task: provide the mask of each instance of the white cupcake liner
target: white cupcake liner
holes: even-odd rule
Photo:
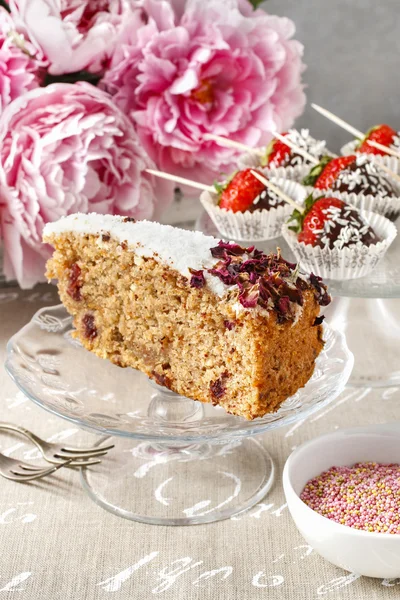
[[[293,207],[289,204],[281,205],[275,208],[258,210],[252,213],[248,211],[244,212],[235,212],[225,209],[221,209],[218,205],[218,194],[205,191],[200,195],[200,200],[202,204],[220,233],[226,238],[241,241],[263,241],[277,238],[281,236],[282,226],[293,211]],[[275,177],[270,180],[286,194],[299,204],[303,204],[306,196],[305,188],[299,184],[293,181]]]
[[[366,155],[374,162],[378,164],[382,164],[387,167],[396,174],[400,175],[400,159],[390,155],[377,155],[369,153]],[[362,155],[356,150],[356,146],[359,144],[358,140],[354,140],[344,145],[341,149],[341,154],[345,156],[353,154]],[[386,172],[386,177],[393,181],[387,173]],[[400,147],[398,151],[400,154]],[[399,185],[397,181],[394,182]]]
[[[394,196],[386,196],[386,197],[345,192],[338,192],[331,190],[320,190],[307,186],[306,188],[307,192],[312,194],[314,198],[322,195],[327,196],[332,196],[342,200],[356,207],[357,209],[376,213],[385,217],[392,221],[396,220],[400,214],[400,197]]]
[[[282,228],[282,234],[300,264],[306,271],[330,280],[348,280],[363,277],[373,270],[382,258],[397,235],[397,230],[393,223],[381,215],[368,211],[361,211],[362,215],[382,241],[370,246],[354,246],[338,249],[314,247],[303,242],[298,242],[296,233],[290,230],[286,222]]]
[[[356,151],[356,147],[359,143],[359,140],[353,140],[343,145],[340,151],[341,155],[345,156],[355,154],[360,154]]]

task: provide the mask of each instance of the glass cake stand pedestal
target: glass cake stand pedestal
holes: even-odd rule
[[[132,369],[122,369],[85,350],[72,336],[72,322],[63,305],[41,309],[25,327],[10,339],[7,350],[6,369],[23,393],[42,408],[87,430],[113,438],[116,447],[97,465],[81,469],[81,477],[84,488],[96,503],[118,516],[150,524],[183,525],[206,523],[227,518],[249,508],[261,500],[271,487],[274,477],[273,461],[265,446],[265,440],[254,439],[255,436],[306,418],[336,398],[346,385],[353,366],[353,356],[347,347],[344,334],[327,326],[324,330],[325,345],[317,360],[313,375],[304,388],[285,401],[277,412],[252,421],[227,414],[222,408],[200,403],[178,395],[149,381],[145,375]]]
[[[347,343],[355,358],[355,362],[349,385],[357,387],[384,387],[400,385],[400,235],[398,235],[389,249],[384,258],[367,277],[342,282],[325,280],[333,300],[323,311],[329,324],[333,327],[345,333]],[[285,259],[295,262],[294,256],[283,237],[274,240],[254,243],[257,247],[273,253],[279,245]],[[206,212],[203,213],[196,222],[195,228],[210,236],[222,237]],[[375,348],[385,348],[384,353],[378,354]]]

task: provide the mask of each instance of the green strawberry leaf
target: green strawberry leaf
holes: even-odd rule
[[[302,225],[304,220],[303,213],[295,209],[289,219],[288,218],[288,223],[292,221],[296,222],[292,225],[288,226],[288,229],[296,233],[300,233],[302,229]]]
[[[276,139],[274,137],[269,143],[266,147],[265,149],[265,153],[261,156],[260,160],[260,164],[263,168],[267,166],[269,162],[269,158],[273,150]]]
[[[312,208],[317,201],[325,197],[322,195],[314,198],[312,193],[305,199],[304,206],[304,210],[302,211],[295,209],[290,217],[287,222],[295,221],[293,225],[288,226],[288,229],[296,233],[300,233],[302,231],[305,218]]]
[[[304,177],[302,181],[303,185],[310,186],[314,186],[319,177],[322,173],[326,166],[332,159],[332,157],[326,155],[321,158],[319,163],[313,167],[311,169],[308,175]]]
[[[380,125],[375,125],[368,130],[365,135],[362,139],[358,138],[355,138],[359,140],[358,146],[357,144],[356,149],[359,149],[364,142],[368,139],[371,133],[380,127]]]
[[[213,184],[214,187],[217,193],[217,194],[221,194],[224,190],[226,187],[226,183],[224,183],[222,184],[216,181],[214,181]]]
[[[249,0],[250,4],[252,5],[254,9],[257,9],[259,5],[260,5],[266,0]]]
[[[218,195],[221,196],[222,192],[226,189],[232,180],[238,172],[238,170],[235,170],[232,174],[227,177],[222,183],[217,181],[213,181],[213,185]]]

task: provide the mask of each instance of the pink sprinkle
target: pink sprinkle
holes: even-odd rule
[[[305,504],[323,516],[338,523],[357,529],[372,532],[400,534],[400,464],[381,464],[373,462],[365,463],[357,463],[351,467],[338,467],[334,466],[320,475],[308,481],[300,497]]]

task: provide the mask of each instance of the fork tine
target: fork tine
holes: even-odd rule
[[[100,456],[105,456],[107,453],[107,451],[102,451],[100,452],[93,452],[93,454],[69,454],[68,452],[64,452],[59,454],[58,453],[54,454],[54,458],[70,459],[76,461],[80,459],[84,460],[88,460],[91,458],[97,458]]]
[[[36,476],[40,474],[49,470],[50,469],[43,469],[39,471],[22,473],[16,470],[14,470],[10,469],[10,473],[19,477],[24,478],[28,477],[28,478],[35,475]],[[16,469],[18,468],[17,466]]]
[[[17,473],[17,475],[10,471],[11,472],[5,472],[1,474],[2,477],[9,480],[17,482],[25,483],[34,480],[41,478],[43,476],[40,474],[36,474],[28,475],[25,477],[21,477],[21,474]]]
[[[103,450],[98,450],[100,451],[95,451],[90,453],[80,454],[75,454],[67,452],[61,451],[63,452],[55,453],[54,456],[56,458],[67,459],[71,459],[76,460],[81,458],[84,459],[88,459],[92,457],[104,456],[108,452]]]
[[[98,451],[107,451],[115,447],[114,443],[107,446],[103,446],[93,447],[90,449],[79,448],[71,447],[66,446],[61,449],[64,451],[70,453],[85,454],[92,453]]]
[[[72,461],[66,461],[66,462],[55,465],[46,469],[42,469],[39,473],[39,471],[29,474],[30,473],[21,473],[14,471],[10,469],[10,473],[18,477],[20,481],[29,481],[37,479],[42,478],[51,474],[63,467],[68,465]]]
[[[38,472],[43,470],[47,468],[45,467],[35,467],[35,466],[22,463],[18,465],[18,467],[24,470],[34,472]]]

